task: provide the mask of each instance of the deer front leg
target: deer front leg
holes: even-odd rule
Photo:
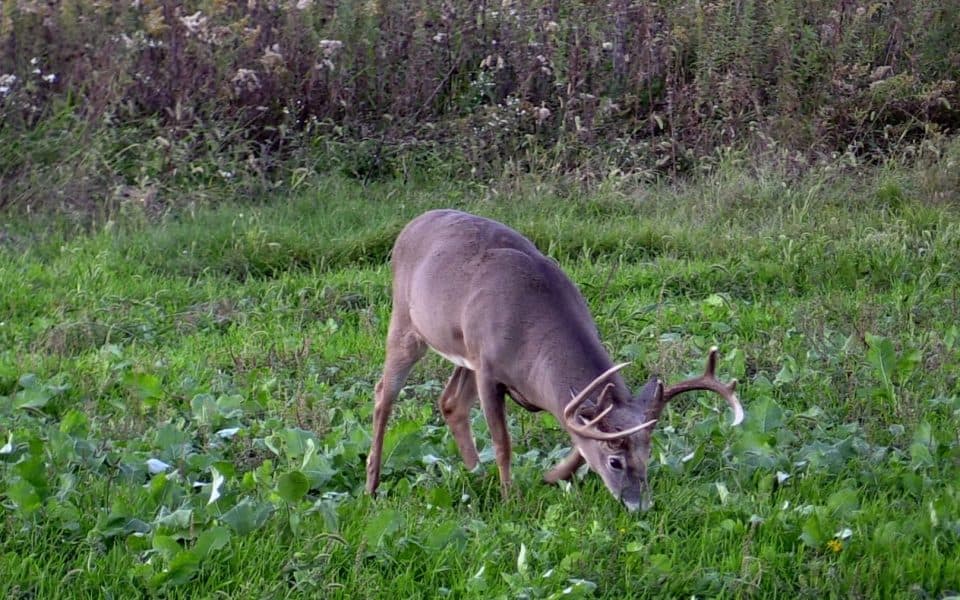
[[[511,443],[507,427],[505,411],[505,390],[492,378],[482,373],[476,373],[476,383],[481,405],[490,433],[499,473],[502,497],[507,498],[511,482],[511,473],[510,469],[511,455]]]
[[[383,444],[386,427],[393,405],[412,367],[426,353],[426,345],[414,334],[408,331],[396,318],[392,318],[387,339],[387,350],[383,374],[375,389],[375,400],[371,446],[367,460],[366,475],[366,491],[371,495],[375,493],[379,484]]]
[[[575,447],[567,457],[566,457],[552,469],[544,475],[544,481],[551,484],[571,478],[578,468],[586,461]]]
[[[476,401],[478,396],[474,372],[463,367],[456,367],[447,384],[439,400],[439,406],[444,419],[453,435],[466,468],[471,471],[478,465],[479,459],[474,439],[470,427],[469,417],[471,408]]]

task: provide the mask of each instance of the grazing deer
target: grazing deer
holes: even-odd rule
[[[490,432],[504,495],[510,486],[511,447],[505,416],[505,393],[529,411],[547,410],[561,422],[574,442],[571,453],[543,477],[549,483],[568,478],[585,462],[600,475],[609,491],[631,511],[650,508],[647,473],[651,434],[659,416],[671,398],[690,390],[709,390],[720,394],[732,408],[734,426],[743,421],[744,411],[734,392],[737,380],[725,385],[715,378],[717,349],[710,350],[704,375],[667,387],[653,376],[634,398],[618,372],[627,363],[612,365],[582,294],[554,261],[546,257],[523,235],[496,221],[453,210],[432,210],[412,220],[400,233],[392,250],[393,308],[386,343],[386,358],[382,377],[376,386],[371,449],[367,461],[367,492],[374,494],[379,484],[383,440],[390,411],[413,365],[431,348],[456,366],[438,402],[467,468],[473,470],[480,462],[469,424],[469,411],[478,398]]]

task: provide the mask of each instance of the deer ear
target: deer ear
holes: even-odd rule
[[[612,392],[615,386],[611,383],[606,385],[598,396],[596,400],[589,399],[584,402],[577,411],[578,422],[584,423],[594,418],[600,413],[602,408],[609,406],[613,401]],[[571,388],[571,395],[576,396],[575,390]]]
[[[662,394],[662,385],[657,377],[651,376],[640,390],[635,398],[635,401],[642,406],[649,406],[657,400],[658,392],[658,386],[661,390],[660,394]]]
[[[664,397],[664,387],[662,381],[656,377],[651,377],[640,391],[637,401],[642,408],[644,420],[657,420],[666,405],[666,401]]]
[[[576,416],[579,422],[584,423],[596,417],[599,412],[599,407],[597,403],[591,400],[586,400],[577,411]]]

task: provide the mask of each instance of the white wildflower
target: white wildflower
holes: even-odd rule
[[[297,10],[305,10],[311,7],[313,3],[313,0],[298,0],[296,6]]]
[[[16,76],[12,74],[4,74],[0,76],[0,95],[4,96],[10,93],[17,80]]]
[[[50,73],[46,75],[41,76],[43,77],[42,78],[45,82],[50,83],[54,83],[57,77],[55,73]]]
[[[547,119],[551,116],[551,111],[547,108],[543,106],[536,109],[535,114],[538,125],[543,123]]]
[[[251,92],[255,91],[261,87],[260,81],[255,71],[249,69],[239,68],[231,80],[235,89],[239,92],[241,88],[247,89],[245,91]]]
[[[446,36],[446,34],[442,32],[438,32],[438,33],[434,35],[432,39],[436,43],[441,43],[445,40]]]
[[[613,46],[612,42],[606,41],[602,43],[602,49],[606,51],[612,50]]]
[[[334,40],[322,39],[319,43],[319,47],[325,58],[329,59],[339,52],[339,51],[343,46],[343,42],[339,40]]]
[[[181,22],[191,34],[196,34],[203,29],[204,29],[207,21],[207,17],[203,16],[202,11],[198,11],[191,15],[179,18]]]

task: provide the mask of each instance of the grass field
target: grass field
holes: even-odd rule
[[[456,184],[359,184],[339,178],[319,179],[293,196],[172,214],[157,225],[130,204],[117,219],[82,232],[66,221],[42,220],[4,222],[0,242],[0,594],[6,598],[89,597],[442,597],[501,598],[780,597],[947,598],[960,592],[960,233],[956,149],[935,168],[813,174],[799,181],[729,169],[696,184],[576,193],[545,182],[518,182],[508,191]],[[739,378],[748,420],[734,429],[721,402],[703,393],[668,408],[655,438],[651,477],[655,506],[639,516],[622,510],[593,473],[556,488],[540,483],[541,473],[565,453],[569,439],[552,418],[508,407],[514,445],[515,495],[502,502],[484,421],[475,411],[473,422],[484,462],[479,473],[466,473],[434,403],[451,368],[434,355],[416,368],[390,423],[381,497],[373,501],[362,493],[374,384],[379,376],[390,305],[387,258],[394,236],[409,218],[435,205],[459,207],[501,219],[528,235],[581,285],[613,358],[633,361],[626,374],[638,386],[653,371],[673,381],[701,370],[707,347],[721,347],[720,376]]]

